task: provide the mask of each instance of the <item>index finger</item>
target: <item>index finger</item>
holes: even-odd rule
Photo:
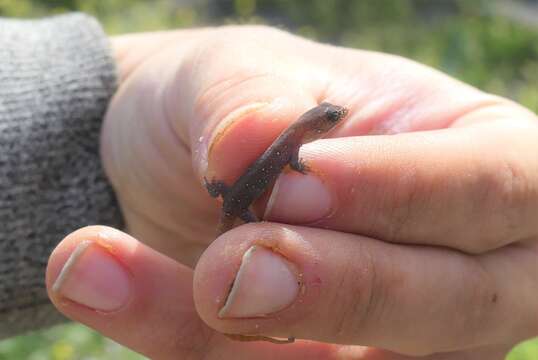
[[[536,214],[538,210],[538,161],[537,154],[538,123],[516,125],[515,120],[508,123],[483,123],[477,126],[385,136],[350,137],[324,140],[304,147],[301,154],[314,170],[305,176],[287,173],[281,175],[272,191],[265,212],[266,220],[302,224],[370,236],[390,242],[445,246],[473,253],[479,253],[519,241],[535,237],[538,233]]]

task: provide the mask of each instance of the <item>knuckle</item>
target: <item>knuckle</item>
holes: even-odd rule
[[[257,25],[255,26],[226,26],[217,28],[207,33],[197,45],[190,54],[189,60],[203,61],[206,66],[212,64],[219,66],[223,60],[228,64],[239,64],[244,66],[249,65],[254,68],[258,66],[259,62],[252,61],[253,57],[262,55],[271,55],[271,51],[268,47],[273,48],[283,41],[293,37],[292,35],[281,30],[263,25]]]
[[[530,183],[527,175],[522,166],[520,166],[518,162],[512,161],[505,161],[501,164],[499,173],[500,201],[500,206],[503,208],[515,210],[515,214],[509,212],[506,219],[510,229],[516,228],[515,223],[517,219],[522,217],[520,213],[519,213],[521,209],[526,209],[525,205],[529,199],[530,187]]]
[[[380,316],[386,304],[388,288],[383,284],[385,284],[380,273],[379,265],[375,262],[373,257],[366,246],[360,245],[357,254],[350,254],[349,259],[343,267],[342,274],[340,277],[341,281],[338,285],[335,295],[335,304],[338,304],[337,308],[337,313],[333,323],[332,333],[339,341],[354,342],[368,331],[369,324],[374,321]]]
[[[390,242],[398,242],[408,240],[411,234],[416,231],[417,219],[421,219],[424,210],[429,207],[431,190],[426,187],[428,182],[422,180],[420,173],[416,168],[409,167],[404,174],[398,177],[393,187],[393,191],[386,198],[386,213],[389,218],[387,230],[386,240]],[[415,241],[417,234],[415,234]]]
[[[222,34],[217,38],[212,38],[208,40],[189,56],[184,61],[183,73],[189,74],[191,82],[196,85],[192,95],[194,113],[203,117],[211,115],[212,111],[219,108],[224,104],[228,104],[242,92],[249,92],[257,84],[267,78],[272,76],[271,70],[264,66],[262,62],[252,62],[252,54],[260,54],[252,49],[259,46],[259,44],[244,42],[240,45],[235,42],[231,43],[227,40],[218,39],[226,34]],[[238,103],[249,101],[253,102],[258,101],[253,97],[240,96],[245,99]],[[246,104],[238,104],[239,108]]]
[[[515,239],[529,236],[526,227],[521,225],[531,212],[530,207],[532,200],[530,183],[527,174],[518,161],[503,159],[498,159],[493,161],[486,171],[480,174],[475,184],[476,202],[476,214],[487,214],[481,223],[473,227],[478,231],[475,235],[481,241],[469,241],[468,245],[471,252],[475,253],[498,248]],[[490,224],[498,224],[492,228]]]

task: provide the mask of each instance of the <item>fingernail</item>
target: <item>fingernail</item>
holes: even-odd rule
[[[250,248],[243,256],[241,265],[234,281],[232,288],[224,306],[219,313],[220,318],[236,318],[265,316],[283,309],[291,304],[295,299],[299,291],[299,286],[296,275],[292,270],[292,265],[282,256],[264,247],[255,245]]]
[[[131,278],[127,271],[113,256],[100,246],[88,241],[79,244],[75,249],[65,264],[53,285],[53,291],[72,301],[100,311],[114,311],[125,305],[129,301],[131,286]]]
[[[277,180],[267,204],[264,216],[264,220],[279,221],[283,221],[297,223],[307,223],[319,220],[327,216],[331,213],[333,204],[331,194],[324,183],[319,178],[312,174],[303,175],[289,172],[281,174]]]
[[[193,153],[194,155],[194,163],[199,164],[198,169],[200,174],[207,174],[210,159],[218,162],[221,154],[212,152],[211,150],[218,142],[223,141],[223,135],[239,120],[247,119],[249,115],[261,112],[268,104],[264,102],[257,102],[255,103],[251,103],[235,110],[228,114],[215,126],[211,129],[211,133],[208,135],[200,137],[195,145]]]

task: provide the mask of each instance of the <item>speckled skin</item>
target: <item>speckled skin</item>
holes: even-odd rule
[[[313,141],[322,137],[345,117],[349,111],[345,108],[327,103],[323,103],[306,112],[296,121],[283,131],[271,145],[257,160],[253,162],[231,187],[226,186],[222,181],[214,180],[209,182],[205,179],[205,185],[210,195],[214,197],[222,196],[223,204],[220,222],[217,231],[219,235],[232,228],[236,218],[240,218],[246,222],[258,221],[256,217],[249,209],[252,203],[262,195],[277,178],[288,163],[291,168],[304,174],[309,169],[298,156],[300,146],[305,143]]]

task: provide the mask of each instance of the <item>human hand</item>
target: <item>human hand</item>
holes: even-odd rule
[[[269,28],[232,28],[130,36],[116,41],[122,82],[109,110],[103,133],[103,158],[132,235],[179,262],[193,266],[203,252],[195,271],[150,249],[122,233],[105,228],[86,228],[65,238],[50,259],[47,284],[53,301],[63,313],[138,351],[153,357],[240,358],[318,358],[402,359],[431,353],[427,359],[501,358],[514,343],[538,334],[538,321],[535,306],[538,273],[537,254],[538,160],[536,154],[538,127],[535,115],[511,102],[481,92],[416,63],[398,57],[316,44]],[[279,132],[306,110],[325,100],[351,109],[348,119],[329,138],[302,147],[301,154],[313,171],[307,176],[286,173],[280,178],[270,199],[261,200],[267,220],[306,225],[301,227],[267,223],[242,226],[219,237],[209,247],[218,213],[199,181],[202,175],[232,181],[270,144]],[[88,302],[101,288],[69,290],[68,284],[85,284],[93,282],[81,269],[106,269],[118,258],[129,275],[106,278],[129,284],[105,295],[116,301],[101,308]],[[231,342],[217,332],[301,338],[318,341],[283,345]],[[77,245],[82,254],[54,290],[52,284]],[[254,281],[247,274],[263,275],[260,260],[281,275]],[[244,263],[243,276],[233,282],[244,254],[253,244],[260,245]],[[222,316],[218,317],[232,284],[237,288]],[[255,286],[272,292],[272,297],[255,298]],[[334,345],[329,343],[374,346],[370,348]],[[91,260],[104,253],[107,260]]]

